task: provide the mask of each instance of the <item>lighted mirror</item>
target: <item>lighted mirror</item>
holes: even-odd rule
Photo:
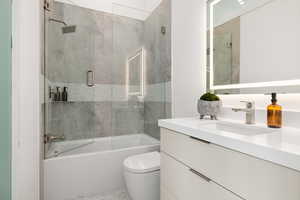
[[[300,39],[300,26],[298,25],[300,20],[300,0],[213,0],[208,2],[208,48],[207,52],[208,58],[208,69],[209,89],[215,90],[219,93],[243,93],[247,92],[256,93],[264,93],[274,91],[280,92],[280,90],[287,92],[300,92],[300,59],[299,55]]]
[[[128,95],[131,96],[144,96],[144,61],[145,53],[144,49],[140,49],[135,55],[127,59],[127,81]]]

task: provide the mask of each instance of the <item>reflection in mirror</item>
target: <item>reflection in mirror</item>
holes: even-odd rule
[[[144,96],[144,59],[145,61],[144,55],[145,57],[144,49],[141,49],[133,56],[127,59],[127,78],[128,96],[134,96],[132,95],[139,96]]]
[[[208,57],[207,61],[208,67],[208,89],[215,90],[219,93],[264,93],[273,91],[282,92],[281,87],[285,87],[285,91],[292,92],[299,92],[300,90],[295,86],[300,85],[300,60],[297,55],[299,44],[300,46],[300,29],[297,25],[300,19],[300,14],[299,10],[300,4],[300,0],[213,0],[208,2],[209,23],[208,32],[208,48],[207,53]],[[292,86],[290,90],[286,90],[286,88]]]

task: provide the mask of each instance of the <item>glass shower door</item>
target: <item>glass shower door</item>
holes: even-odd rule
[[[144,55],[144,20],[140,18],[149,14],[146,11],[118,4],[113,4],[113,54],[112,77],[112,135],[113,133],[112,144],[113,148],[122,148],[139,145],[138,136],[139,135],[144,133]]]
[[[170,85],[171,73],[171,28],[170,17],[171,0],[162,0],[150,6],[151,2],[141,10],[132,6],[126,6],[118,4],[113,5],[113,10],[114,14],[113,51],[114,60],[112,70],[112,95],[113,99],[112,106],[112,119],[113,143],[116,147],[119,136],[128,138],[131,143],[135,142],[133,138],[152,137],[159,139],[159,133],[158,120],[169,118],[171,103],[167,93],[171,91]]]
[[[113,42],[106,42],[104,36],[110,41],[112,37],[104,31],[105,18],[103,13],[94,11],[74,5],[70,4],[55,2],[53,8],[50,12],[46,12],[45,21],[45,86],[46,90],[45,95],[45,131],[48,141],[45,146],[46,153],[49,148],[50,155],[56,155],[90,143],[95,138],[109,135],[110,121],[110,117],[105,112],[112,104],[106,102],[110,97],[110,85],[105,82],[110,76],[110,67],[105,65],[105,53],[109,54],[104,47],[108,44]],[[68,100],[63,99],[64,93],[64,89],[68,94]],[[106,71],[103,70],[103,66],[107,67]],[[52,147],[48,144],[53,144]]]
[[[46,151],[57,145],[64,149],[59,152],[72,150],[78,144],[85,144],[101,137],[113,137],[112,142],[118,136],[132,138],[136,136],[147,135],[159,139],[158,119],[167,118],[171,103],[168,97],[168,90],[170,93],[171,62],[170,0],[162,0],[159,4],[145,6],[145,9],[127,5],[113,4],[111,11],[103,11],[80,7],[71,3],[63,3],[55,1],[50,11],[45,11],[45,68],[44,72],[45,80],[45,133],[49,141],[45,144]],[[64,101],[56,96],[62,93],[65,88],[68,92],[68,101]]]

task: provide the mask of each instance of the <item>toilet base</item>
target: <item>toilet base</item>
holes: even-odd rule
[[[155,171],[146,173],[140,173],[142,174],[137,173],[133,173],[126,170],[125,169],[124,175],[127,189],[130,196],[132,200],[159,200],[160,198],[160,170]]]

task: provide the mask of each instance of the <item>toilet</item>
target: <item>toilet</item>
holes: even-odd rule
[[[128,158],[124,161],[124,175],[127,189],[130,196],[132,200],[160,200],[160,152],[151,152],[151,153],[147,153],[133,156]]]

